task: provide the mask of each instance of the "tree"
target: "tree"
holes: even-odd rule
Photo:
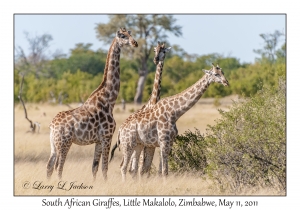
[[[34,73],[35,77],[38,78],[41,76],[47,76],[49,73],[44,71],[47,70],[47,61],[52,57],[47,55],[47,51],[50,45],[50,43],[53,39],[51,35],[47,34],[37,35],[33,37],[30,36],[28,32],[24,32],[25,35],[29,45],[29,51],[28,55],[26,55],[22,47],[19,46],[15,49],[16,53],[15,61],[17,68],[25,74],[30,72]],[[53,55],[53,57],[60,57],[61,55],[60,56],[57,50]]]
[[[89,43],[88,44],[78,43],[74,49],[71,49],[71,55],[68,60],[69,68],[70,69],[72,73],[74,73],[79,69],[84,72],[85,72],[89,73],[93,75],[97,75],[99,72],[103,73],[105,66],[107,52],[104,51],[100,49],[99,50],[95,52],[89,48],[93,45]]]
[[[104,41],[107,45],[111,42],[114,37],[115,33],[119,27],[125,27],[132,31],[132,33],[135,37],[140,46],[136,49],[131,48],[129,49],[124,49],[126,55],[130,58],[137,59],[139,63],[139,70],[138,68],[139,78],[137,84],[136,95],[135,93],[134,102],[138,104],[142,102],[143,91],[146,79],[149,71],[147,63],[149,61],[149,57],[152,51],[152,46],[156,45],[157,41],[165,42],[167,37],[167,33],[175,34],[173,35],[178,36],[182,36],[181,26],[175,24],[177,20],[171,15],[109,15],[109,21],[107,24],[99,23],[96,28],[97,37],[100,41]]]
[[[272,34],[268,33],[264,34],[260,34],[260,37],[264,40],[265,44],[264,49],[252,50],[256,53],[261,55],[262,57],[260,60],[260,61],[265,60],[270,61],[268,62],[274,63],[277,58],[278,55],[277,50],[278,43],[280,42],[280,37],[285,35],[281,32],[277,30]],[[281,50],[284,50],[285,52],[285,43]],[[282,55],[284,54],[279,54]]]

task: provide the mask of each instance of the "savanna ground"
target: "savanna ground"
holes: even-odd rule
[[[220,191],[218,187],[211,181],[207,178],[197,176],[196,174],[186,173],[180,175],[169,173],[168,178],[164,181],[154,173],[148,178],[143,178],[139,180],[133,180],[127,172],[127,183],[122,182],[120,170],[119,166],[121,162],[121,151],[116,150],[114,160],[109,164],[108,179],[105,183],[102,176],[100,163],[96,181],[93,181],[92,172],[92,164],[94,152],[94,145],[84,146],[80,146],[73,144],[68,154],[64,167],[61,183],[65,183],[63,188],[69,189],[71,182],[75,182],[75,185],[92,186],[92,189],[73,189],[69,190],[57,189],[58,183],[60,183],[54,170],[51,180],[47,180],[46,175],[46,164],[50,155],[49,130],[48,126],[53,117],[60,111],[70,109],[65,105],[35,104],[26,104],[29,119],[39,122],[41,126],[38,134],[32,134],[28,132],[29,128],[29,123],[24,116],[24,110],[20,104],[15,104],[14,123],[14,194],[17,195],[231,195],[226,190]],[[178,120],[177,125],[180,134],[182,134],[187,130],[193,130],[197,127],[203,134],[208,124],[214,125],[215,121],[220,115],[217,109],[228,110],[233,100],[237,99],[236,95],[217,100],[213,99],[202,99],[184,115]],[[141,108],[132,104],[127,104],[124,112],[120,103],[115,105],[114,115],[117,125],[112,142],[113,146],[116,141],[117,131],[119,127],[130,114],[133,109],[136,110]],[[272,195],[277,194],[267,189],[246,189],[238,195]],[[158,153],[159,149],[157,147],[153,163],[156,168],[158,167],[159,159]],[[55,186],[52,190],[48,189],[49,186]],[[74,109],[77,104],[70,104]]]

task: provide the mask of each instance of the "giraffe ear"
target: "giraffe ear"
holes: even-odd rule
[[[211,75],[211,71],[203,69],[202,70],[203,72],[208,75]]]
[[[131,35],[131,31],[129,31],[131,30],[127,31],[129,35]]]
[[[169,47],[165,49],[165,52],[169,52],[171,48],[172,47]]]
[[[119,37],[121,33],[120,34],[120,30],[119,29],[116,33],[116,36]]]

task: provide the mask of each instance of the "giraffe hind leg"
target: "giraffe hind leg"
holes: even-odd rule
[[[56,159],[56,155],[55,153],[51,153],[50,157],[47,164],[47,178],[49,179],[51,176],[53,172],[54,166]]]
[[[128,164],[130,161],[131,156],[133,152],[132,148],[130,148],[127,144],[126,147],[123,147],[123,155],[121,167],[122,181],[125,182],[126,180],[126,175]]]
[[[61,179],[62,175],[62,173],[65,161],[69,150],[72,144],[72,136],[67,130],[65,133],[63,129],[62,132],[60,134],[59,145],[57,151],[57,160],[56,165],[55,163],[58,173],[58,178]]]
[[[57,158],[57,150],[55,146],[53,137],[53,132],[50,132],[50,136],[51,152],[50,157],[47,163],[47,178],[49,179],[51,176],[53,172],[54,166],[55,162],[56,164]]]
[[[143,148],[143,146],[142,145],[138,145],[137,147],[136,145],[135,151],[131,157],[132,158],[132,162],[131,169],[132,169],[131,174],[133,178],[137,178],[136,177],[138,170],[138,161],[140,157],[141,152]]]
[[[102,172],[104,180],[107,180],[108,164],[110,148],[111,144],[112,136],[105,138],[104,139],[102,142]]]
[[[56,172],[58,167],[59,161],[59,155],[58,153],[56,159],[55,163],[55,167],[54,168]]]

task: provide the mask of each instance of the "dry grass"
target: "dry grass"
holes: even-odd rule
[[[100,165],[96,182],[92,181],[92,164],[94,149],[94,145],[84,146],[72,145],[66,161],[63,173],[63,182],[66,182],[65,188],[69,188],[71,182],[75,182],[75,185],[92,186],[92,189],[72,189],[68,191],[57,188],[59,182],[54,171],[51,181],[46,179],[46,164],[50,155],[49,132],[48,126],[52,118],[60,111],[70,109],[66,106],[44,104],[26,104],[29,118],[34,121],[38,121],[41,125],[39,134],[26,133],[29,129],[29,123],[24,117],[24,112],[20,105],[15,105],[15,126],[14,151],[15,163],[14,181],[14,195],[215,195],[228,194],[228,192],[220,192],[212,182],[199,177],[193,174],[176,175],[172,174],[165,180],[154,175],[149,178],[143,178],[140,180],[134,180],[128,175],[127,183],[122,183],[119,165],[121,161],[121,152],[117,151],[115,154],[115,159],[109,164],[108,179],[105,183],[101,173],[101,167]],[[214,120],[219,117],[218,107],[225,110],[230,106],[233,96],[220,100],[221,105],[215,108],[213,99],[202,99],[195,106],[179,119],[177,126],[180,134],[189,129],[193,130],[196,126],[201,132],[205,132],[207,124],[214,124]],[[126,111],[122,111],[121,105],[116,104],[114,111],[114,116],[117,123],[117,129],[121,124],[129,115],[131,109],[137,110],[139,107],[128,103]],[[245,189],[244,195],[249,194],[263,195],[274,194],[267,189]],[[33,186],[36,181],[36,188],[40,182],[40,187],[48,189],[33,189]],[[156,154],[154,160],[154,164],[158,166],[158,154]],[[116,141],[117,130],[116,129],[112,144]],[[53,190],[48,190],[49,186],[54,186]],[[25,189],[29,181],[29,189]],[[71,107],[77,107],[73,103]]]

